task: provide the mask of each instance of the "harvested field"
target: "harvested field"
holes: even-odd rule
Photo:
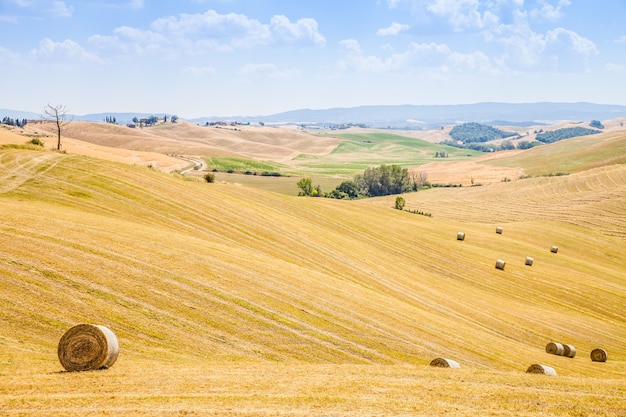
[[[561,177],[547,177],[531,178],[510,183],[500,183],[482,187],[468,187],[449,189],[434,189],[405,195],[406,209],[417,209],[432,213],[434,217],[467,222],[492,223],[518,222],[522,221],[561,222],[595,230],[608,235],[626,238],[626,214],[623,209],[626,205],[626,165],[611,165]],[[459,210],[461,200],[465,206],[463,210]],[[550,241],[546,247],[552,246]]]
[[[608,165],[558,177],[542,177],[475,187],[427,190],[404,195],[408,208],[433,212],[432,218],[394,210],[394,196],[352,201],[296,197],[228,183],[209,184],[141,166],[43,149],[1,148],[0,153],[0,240],[0,315],[0,410],[9,415],[214,415],[235,416],[308,415],[312,416],[435,415],[569,416],[575,413],[615,417],[623,414],[623,382],[626,377],[625,316],[626,215],[624,165]],[[114,366],[99,372],[64,372],[56,353],[60,335],[76,323],[104,323],[114,331],[123,350]],[[574,359],[547,354],[543,346],[551,340],[572,342],[579,353]],[[444,370],[427,366],[438,355],[461,362],[462,369]],[[533,363],[553,367],[558,376],[530,375],[524,371]],[[603,364],[589,360],[587,354],[601,345],[612,357]],[[505,274],[493,267],[494,259],[509,259]],[[468,234],[464,243],[455,240],[459,229]],[[523,263],[526,255],[537,261],[531,269]],[[560,246],[557,257],[548,250],[552,244]],[[497,224],[507,231],[500,236],[493,233]]]

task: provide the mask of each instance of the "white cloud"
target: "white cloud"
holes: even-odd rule
[[[161,43],[168,42],[167,38],[159,34],[152,31],[147,31],[127,26],[120,26],[122,27],[115,28],[113,32],[116,36],[124,38],[128,40],[136,43],[147,44],[157,44]]]
[[[183,73],[188,74],[195,76],[199,76],[208,75],[214,74],[216,72],[214,68],[212,67],[203,67],[191,66],[183,69]]]
[[[606,64],[605,69],[606,71],[611,72],[622,72],[626,69],[624,66],[624,65],[612,63],[610,62]]]
[[[71,17],[73,12],[73,6],[67,6],[64,1],[54,1],[52,5],[52,7],[51,11],[54,16],[59,17]]]
[[[615,39],[614,43],[626,43],[626,35],[624,35],[619,38]]]
[[[305,44],[324,45],[326,41],[323,35],[319,32],[317,23],[314,19],[304,18],[292,23],[286,16],[278,15],[272,17],[269,24],[264,24],[255,19],[251,19],[244,15],[234,13],[220,14],[212,9],[202,14],[182,14],[178,16],[169,16],[155,20],[151,25],[152,30],[168,38],[176,38],[177,42],[187,44],[201,42],[204,46],[211,45],[215,48],[223,50],[227,49],[248,48],[281,43],[307,45]]]
[[[558,0],[556,4],[552,4],[546,0],[538,0],[538,8],[532,9],[530,13],[533,18],[541,18],[554,21],[559,19],[563,16],[562,9],[572,4],[569,0]]]
[[[306,42],[311,41],[317,45],[324,45],[326,41],[323,35],[319,32],[316,20],[308,18],[299,19],[297,22],[293,23],[284,15],[276,15],[271,18],[270,28],[275,38],[291,43],[296,42]]]
[[[599,53],[596,45],[590,40],[564,28],[556,28],[548,31],[544,34],[536,33],[528,25],[521,24],[509,26],[501,26],[488,37],[489,41],[500,45],[503,49],[501,55],[493,60],[510,71],[540,69],[555,67],[569,71],[575,71],[586,65],[589,57]]]
[[[480,29],[497,23],[499,19],[490,9],[480,11],[486,7],[477,0],[435,0],[426,6],[426,9],[433,14],[446,18],[452,26],[453,30],[459,32],[468,29]]]
[[[323,46],[326,40],[319,30],[317,22],[313,19],[305,18],[292,22],[286,16],[280,15],[273,16],[267,24],[241,14],[233,13],[221,14],[211,9],[204,13],[184,14],[163,17],[153,21],[148,28],[124,26],[116,28],[111,35],[95,34],[88,39],[89,43],[101,49],[108,49],[112,54],[124,55],[157,56],[161,59],[170,60],[185,56],[198,56],[212,51],[223,52],[232,52],[236,50],[270,46]]]
[[[177,17],[169,16],[155,20],[151,25],[152,30],[165,36],[190,41],[202,39],[211,39],[217,44],[228,44],[242,47],[247,46],[251,47],[269,43],[270,33],[268,26],[261,23],[244,15],[235,13],[223,14],[210,10],[202,14],[182,14]]]
[[[377,35],[382,36],[393,36],[397,35],[401,32],[409,29],[409,25],[402,24],[395,22],[393,22],[390,26],[386,28],[382,28],[377,31]]]
[[[113,36],[95,35],[87,39],[89,43],[101,49],[112,49],[124,55],[129,54],[143,56],[153,52],[160,52],[170,44],[170,40],[159,34],[151,31],[146,31],[126,26],[122,26],[114,29]]]
[[[129,7],[135,9],[140,9],[144,7],[144,0],[131,0],[129,3]]]
[[[69,39],[67,39],[62,42],[55,42],[48,38],[44,38],[40,42],[38,47],[30,51],[29,55],[35,59],[46,58],[58,58],[63,60],[67,59],[93,63],[103,63],[103,60],[96,55],[87,51],[74,41]]]
[[[0,46],[0,63],[4,64],[8,67],[15,66],[22,64],[23,62],[22,58],[20,54],[16,53],[11,50]]]
[[[359,42],[355,39],[348,39],[340,41],[340,45],[344,48],[350,52],[359,54],[362,52],[361,49]]]
[[[302,74],[299,70],[295,69],[287,70],[279,70],[276,65],[268,63],[269,64],[248,64],[241,68],[240,73],[244,75],[264,76],[264,77],[276,79],[293,79],[300,78]]]
[[[338,67],[343,70],[353,69],[362,72],[373,72],[377,73],[388,72],[399,72],[412,73],[419,71],[439,76],[441,72],[454,72],[492,74],[499,72],[487,55],[482,52],[478,51],[469,54],[453,51],[448,45],[436,43],[420,43],[412,42],[405,52],[392,54],[387,57],[383,58],[372,55],[365,56],[357,40],[350,39],[340,42],[346,53],[346,57],[338,62]]]
[[[590,40],[579,35],[573,31],[562,28],[556,28],[556,29],[548,31],[545,38],[548,45],[563,46],[571,48],[572,50],[581,55],[589,56],[598,53],[596,45]]]

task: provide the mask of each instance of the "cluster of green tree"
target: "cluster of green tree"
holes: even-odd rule
[[[604,129],[605,126],[599,121],[597,120],[592,120],[589,125],[590,125],[590,127],[598,129]]]
[[[597,130],[581,127],[572,127],[559,129],[553,131],[549,131],[537,134],[536,139],[541,142],[546,143],[551,143],[570,138],[591,135],[596,134],[601,132]]]
[[[426,173],[420,172],[410,176],[408,170],[397,165],[387,165],[383,164],[378,167],[372,167],[368,168],[361,174],[357,174],[352,181],[344,181],[329,193],[323,193],[320,186],[313,186],[311,178],[303,178],[298,181],[297,185],[300,189],[299,196],[314,196],[341,199],[354,199],[405,193],[411,191],[416,191],[422,187],[428,185]]]
[[[460,142],[463,144],[487,142],[494,140],[505,138],[518,135],[517,133],[504,131],[491,126],[481,124],[472,122],[455,126],[450,132],[450,136],[456,141]]]
[[[132,119],[133,123],[141,125],[139,126],[141,127],[146,126],[150,126],[154,125],[159,122],[160,118],[157,116],[151,115],[153,116],[151,116],[147,118],[143,118],[139,119],[137,116]],[[178,119],[178,115],[173,115],[169,117],[171,123],[176,123]],[[168,116],[164,115],[162,119],[165,124],[168,120]]]
[[[4,117],[2,120],[2,124],[10,125],[11,126],[24,127],[27,123],[27,119],[23,119],[21,120],[17,119],[13,119],[9,117]]]
[[[114,116],[106,116],[104,121],[107,123],[117,124],[116,119]]]
[[[366,169],[363,174],[358,174],[353,178],[361,194],[370,197],[397,194],[401,194],[410,190],[410,183],[408,169],[402,168],[398,165],[383,165],[376,167],[371,167]]]
[[[517,148],[522,150],[529,149],[542,144],[541,142],[535,141],[521,141],[517,144]]]

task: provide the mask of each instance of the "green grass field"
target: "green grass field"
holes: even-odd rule
[[[403,167],[412,167],[439,160],[462,160],[477,156],[479,152],[430,143],[422,140],[389,133],[360,133],[356,134],[341,134],[333,135],[341,139],[341,143],[329,154],[323,155],[300,155],[291,162],[302,171],[334,176],[340,175],[346,178],[351,178],[371,166],[383,163],[399,165]],[[438,158],[434,155],[438,152],[444,152],[449,156],[446,158]]]
[[[223,181],[224,172],[212,184],[140,166],[42,149],[2,147],[0,158],[0,414],[26,416],[69,415],[380,416],[624,416],[626,369],[626,165],[606,158],[607,149],[621,149],[625,136],[605,136],[606,140],[575,148],[578,156],[590,152],[585,166],[562,177],[539,177],[478,187],[440,188],[403,195],[409,208],[433,213],[431,218],[393,209],[395,196],[352,201],[300,197],[243,182],[250,174]],[[65,330],[78,323],[103,324],[115,332],[120,344],[120,357],[110,370],[79,373],[65,373],[57,358],[57,345]],[[527,170],[535,160],[544,158],[546,172],[563,168],[560,155],[571,155],[567,145],[533,148],[532,159],[514,155]],[[574,358],[551,355],[544,348],[551,341],[573,344],[578,352]],[[558,376],[528,375],[526,369],[535,362],[553,367]],[[462,369],[436,369],[427,365],[436,357],[455,359]],[[589,352],[600,346],[610,354],[606,363],[591,362]],[[348,161],[361,161],[370,143],[340,156]],[[507,261],[504,271],[494,268],[498,258]],[[464,242],[455,239],[458,231],[467,233]],[[527,255],[534,258],[533,267],[523,264]]]
[[[211,157],[206,160],[208,169],[209,171],[216,170],[220,172],[226,172],[231,171],[239,173],[243,173],[248,172],[252,174],[259,175],[266,173],[279,173],[287,167],[281,164],[269,162],[259,161],[251,159],[228,157]]]

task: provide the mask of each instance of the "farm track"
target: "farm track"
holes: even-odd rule
[[[2,172],[2,176],[0,176],[0,193],[6,193],[18,188],[26,182],[34,178],[45,175],[46,172],[53,168],[59,161],[55,159],[53,154],[47,153],[42,153],[34,158],[30,155],[25,154],[20,157],[14,158],[8,153],[0,153],[0,172]]]

